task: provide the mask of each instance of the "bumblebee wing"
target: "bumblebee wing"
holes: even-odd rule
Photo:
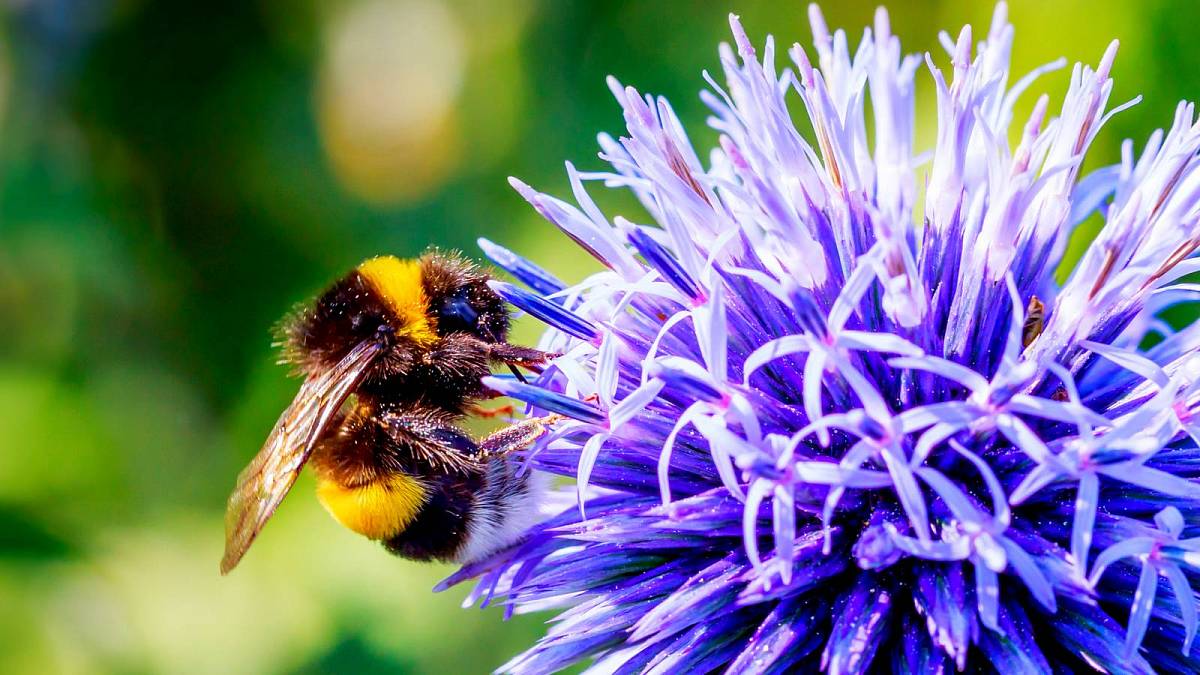
[[[317,442],[346,399],[355,388],[381,349],[378,343],[367,341],[360,344],[332,368],[321,374],[307,378],[290,406],[283,412],[261,450],[241,473],[227,504],[225,549],[220,572],[227,573],[235,567],[293,485]]]

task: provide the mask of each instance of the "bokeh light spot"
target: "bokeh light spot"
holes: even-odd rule
[[[384,205],[414,201],[440,186],[459,162],[460,136],[454,106],[462,84],[465,57],[461,27],[446,5],[424,0],[366,0],[348,6],[327,25],[316,100],[321,137],[330,163],[343,186],[354,195],[373,204]]]

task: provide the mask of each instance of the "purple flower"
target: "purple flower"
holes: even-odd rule
[[[1110,116],[1134,102],[1110,107],[1115,42],[1093,68],[1077,64],[1057,115],[1044,95],[1011,135],[1016,99],[1050,64],[1013,83],[1008,70],[1013,31],[1000,4],[986,38],[976,44],[970,27],[941,39],[950,58],[904,56],[882,9],[856,51],[811,8],[814,50],[793,46],[782,68],[770,37],[759,52],[731,17],[735,46],[721,46],[724,86],[709,76],[705,100],[720,143],[702,161],[667,102],[609,81],[626,119],[627,137],[599,137],[607,171],[580,172],[568,164],[574,204],[512,182],[533,207],[604,264],[605,270],[569,288],[537,266],[488,241],[484,251],[530,290],[497,283],[497,293],[551,326],[540,347],[563,355],[533,384],[492,377],[488,385],[529,403],[534,414],[557,413],[570,418],[528,453],[533,468],[575,478],[579,504],[542,524],[513,548],[464,568],[447,583],[479,577],[474,596],[519,611],[562,609],[542,641],[501,668],[516,673],[548,672],[590,658],[599,672],[1028,672],[1197,672],[1197,590],[1200,579],[1200,324],[1175,331],[1157,317],[1168,305],[1195,300],[1200,286],[1185,279],[1200,270],[1200,134],[1191,104],[1180,104],[1170,130],[1153,134],[1139,153],[1127,142],[1120,164],[1080,176],[1084,153]],[[937,85],[937,137],[930,153],[914,148],[914,80],[919,74]],[[1106,224],[1061,286],[1054,277],[1073,227],[1098,211]],[[609,218],[587,193],[594,185],[633,191],[645,212]]]

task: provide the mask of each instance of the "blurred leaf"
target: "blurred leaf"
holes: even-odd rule
[[[7,505],[0,504],[0,558],[28,562],[59,560],[78,555],[79,549],[72,543],[54,534],[42,523],[24,511]]]
[[[352,637],[337,644],[329,651],[310,663],[294,671],[294,675],[319,675],[350,672],[366,675],[372,673],[406,673],[417,672],[410,664],[406,664],[389,657],[374,653],[358,638]]]

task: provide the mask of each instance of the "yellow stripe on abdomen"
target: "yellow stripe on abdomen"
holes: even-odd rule
[[[436,327],[428,312],[428,300],[424,291],[423,280],[419,262],[411,260],[402,260],[392,256],[381,256],[366,261],[357,268],[358,273],[365,279],[382,301],[398,320],[397,334],[408,337],[422,346],[428,346],[437,340]]]
[[[385,540],[400,535],[416,517],[427,499],[427,494],[422,484],[412,477],[402,474],[394,474],[363,486],[347,487],[330,480],[320,480],[317,489],[318,499],[330,514],[345,527],[370,539]]]

